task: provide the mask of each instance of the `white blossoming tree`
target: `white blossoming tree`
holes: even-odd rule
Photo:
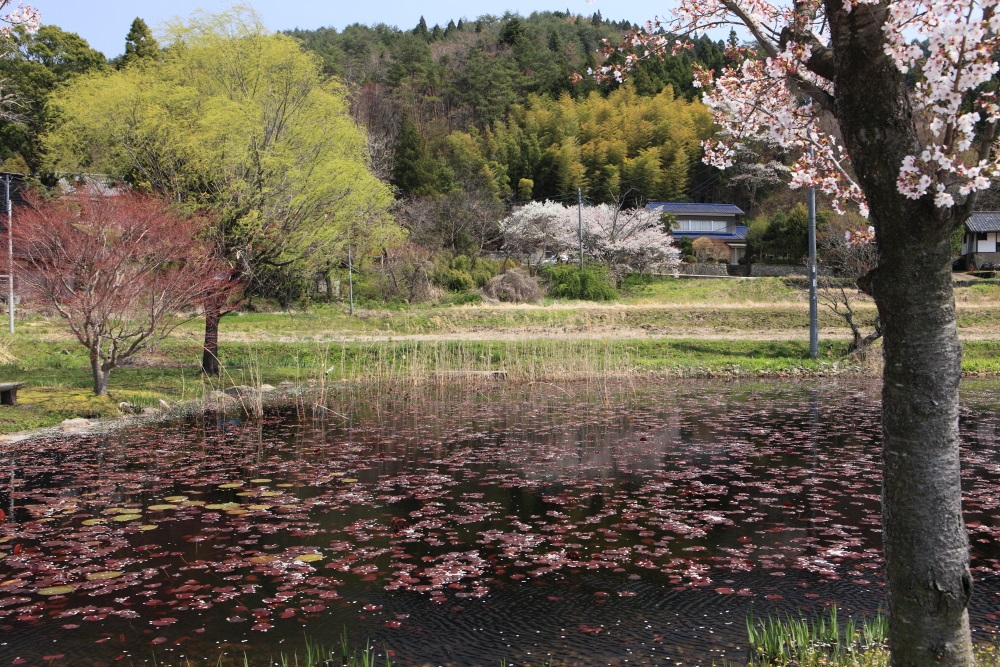
[[[748,141],[772,141],[799,155],[792,172],[792,186],[816,186],[842,207],[853,201],[870,219],[878,243],[877,266],[858,283],[875,298],[884,335],[883,428],[883,529],[893,665],[973,665],[967,607],[972,591],[967,535],[962,515],[958,423],[961,348],[958,340],[951,276],[951,233],[972,212],[978,195],[998,172],[996,133],[1000,110],[996,96],[1000,19],[995,0],[681,0],[673,18],[629,36],[626,64],[676,48],[659,28],[680,35],[733,24],[749,32],[758,48],[733,69],[697,74],[706,101],[723,131],[705,147],[708,162],[727,167],[735,150]],[[605,68],[602,75],[622,77],[622,71]]]
[[[499,223],[507,252],[530,256],[544,249],[570,257],[579,256],[581,222],[582,224],[584,257],[603,263],[610,267],[639,272],[649,271],[672,272],[679,266],[679,252],[672,244],[672,236],[665,232],[657,214],[646,209],[625,209],[605,204],[584,207],[581,212],[575,207],[567,207],[555,202],[530,202],[517,210]]]
[[[680,251],[672,245],[672,235],[665,232],[663,224],[659,220],[659,213],[643,208],[625,209],[605,204],[582,209],[584,254],[613,268],[640,272],[653,271],[665,273],[676,271],[679,266]],[[578,234],[578,222],[573,209],[569,227],[574,239]]]
[[[562,248],[564,240],[557,237],[564,225],[561,221],[567,214],[567,209],[557,202],[547,201],[539,202],[533,201],[516,209],[507,217],[500,221],[499,225],[504,247],[508,254],[516,254],[529,258],[539,251],[547,248],[554,251]]]

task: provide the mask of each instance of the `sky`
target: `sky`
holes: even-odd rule
[[[48,0],[25,0],[41,12],[43,22],[80,35],[94,48],[111,58],[124,52],[125,37],[133,20],[140,16],[155,32],[158,25],[177,17],[186,18],[198,10],[216,14],[236,4],[251,5],[262,17],[266,26],[277,31],[295,28],[312,29],[323,27],[342,28],[355,22],[368,25],[383,23],[405,29],[415,27],[422,15],[430,28],[439,23],[443,28],[449,20],[472,19],[485,14],[500,16],[509,11],[526,16],[535,11],[569,11],[575,14],[589,15],[599,10],[604,18],[617,21],[624,19],[638,23],[667,12],[667,0],[500,0],[478,0],[471,2],[456,0],[310,0],[256,0],[240,3],[235,0]],[[16,5],[17,0],[12,0],[8,8]]]

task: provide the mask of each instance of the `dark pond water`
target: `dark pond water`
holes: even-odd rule
[[[589,385],[468,388],[333,398],[322,419],[296,417],[303,410],[294,406],[255,423],[209,418],[88,438],[37,440],[4,446],[0,501],[0,664],[68,665],[217,663],[219,655],[265,657],[300,649],[304,636],[332,643],[344,631],[359,646],[368,638],[391,650],[398,664],[539,665],[551,656],[557,665],[709,664],[723,657],[741,662],[746,614],[815,612],[836,601],[844,614],[874,613],[883,601],[879,540],[878,391],[873,385],[829,380],[812,384],[745,384],[694,382],[641,388]],[[967,506],[977,587],[971,610],[977,638],[988,640],[1000,626],[1000,456],[996,383],[963,388]]]

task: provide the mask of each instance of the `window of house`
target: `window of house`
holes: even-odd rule
[[[713,220],[702,219],[698,220],[683,220],[679,221],[679,228],[681,231],[704,232],[725,232],[730,223],[724,220]]]

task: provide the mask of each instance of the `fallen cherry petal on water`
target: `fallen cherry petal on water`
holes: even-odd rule
[[[151,644],[155,645],[167,642],[167,640],[165,637],[159,636],[150,641],[150,645]]]

